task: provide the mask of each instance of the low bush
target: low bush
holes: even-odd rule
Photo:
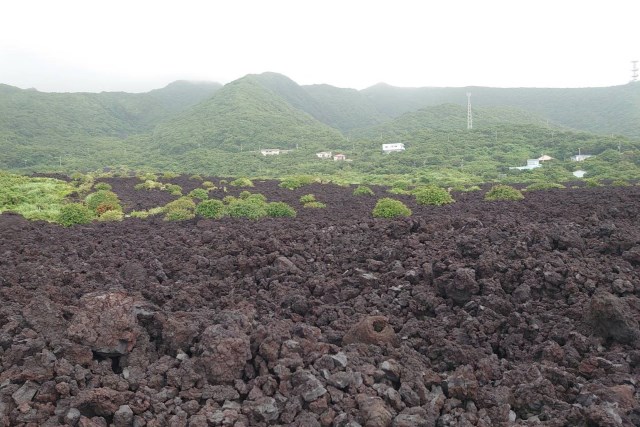
[[[213,199],[209,199],[203,201],[196,206],[195,213],[200,216],[205,218],[214,219],[218,219],[222,218],[225,214],[225,207],[223,202],[219,200]]]
[[[163,191],[164,190],[175,196],[182,196],[182,187],[176,184],[167,184],[163,187]]]
[[[613,186],[620,186],[625,187],[630,185],[627,181],[623,180],[615,180],[610,184]]]
[[[193,219],[195,216],[194,212],[184,209],[175,209],[166,213],[164,219],[166,221],[179,221]]]
[[[173,179],[179,177],[179,174],[172,172],[166,172],[162,174],[163,179]]]
[[[71,203],[61,207],[59,214],[57,218],[57,222],[62,225],[68,227],[77,224],[85,224],[90,222],[93,220],[94,216],[91,210],[83,204],[79,203]]]
[[[535,191],[553,189],[562,189],[566,188],[565,186],[557,183],[543,182],[536,182],[538,183],[533,183],[529,185],[524,189],[527,191]]]
[[[485,195],[484,199],[488,201],[510,200],[515,201],[524,199],[523,195],[520,191],[513,187],[506,185],[496,185],[491,188]]]
[[[133,211],[128,215],[135,218],[140,218],[144,219],[150,216],[161,214],[164,212],[164,207],[157,207],[144,211]]]
[[[391,194],[400,195],[410,195],[412,194],[410,190],[403,189],[393,187],[395,188],[388,189],[387,192]]]
[[[267,216],[272,217],[296,217],[297,214],[294,208],[287,204],[283,202],[272,202],[267,204],[266,209]]]
[[[117,221],[122,221],[124,216],[123,212],[122,211],[114,210],[109,210],[100,215],[97,219],[102,222]]]
[[[316,201],[312,201],[314,202],[308,202],[303,205],[304,208],[326,208],[326,204]]]
[[[593,178],[587,178],[589,179],[585,179],[584,181],[587,187],[593,188],[602,186],[602,184],[597,179]]]
[[[299,198],[300,203],[305,204],[313,202],[317,201],[316,200],[315,195],[311,194],[308,194],[301,196],[300,199]]]
[[[389,198],[381,198],[377,203],[372,212],[373,216],[379,218],[388,218],[407,217],[411,216],[412,212],[405,204],[398,200],[393,199]]]
[[[85,199],[85,203],[88,209],[94,213],[99,214],[98,210],[100,206],[101,214],[109,210],[114,210],[121,211],[122,209],[118,196],[114,192],[107,190],[99,190],[95,192],[88,195]]]
[[[289,177],[285,178],[280,182],[279,187],[288,189],[293,190],[301,187],[307,185],[317,182],[316,178],[312,176],[297,176],[293,177]]]
[[[230,182],[229,185],[236,187],[253,187],[254,185],[252,181],[248,178],[244,177],[240,177]]]
[[[445,189],[435,186],[425,186],[415,190],[414,193],[417,203],[422,205],[426,205],[439,206],[452,203],[455,201]]]
[[[109,184],[104,182],[101,182],[94,184],[94,189],[97,190],[112,190],[112,186]]]
[[[213,182],[209,181],[205,181],[201,183],[202,187],[211,191],[217,189],[217,188]]]
[[[158,180],[158,176],[156,174],[152,173],[142,173],[136,176],[142,181],[146,181],[148,180],[152,181],[156,181]]]
[[[208,198],[208,191],[205,189],[201,188],[197,188],[193,190],[188,194],[189,197],[194,198],[201,200],[207,200]]]
[[[139,190],[146,189],[144,190],[158,189],[162,189],[166,187],[161,183],[157,181],[153,180],[146,180],[144,182],[134,185],[134,189]]]
[[[246,218],[254,220],[267,216],[266,204],[262,203],[257,203],[248,199],[247,200],[237,199],[229,204],[226,209],[228,216],[235,218]]]
[[[189,179],[193,180],[197,180],[202,181],[203,179],[203,177],[202,176],[198,174],[194,174],[189,177]]]
[[[353,194],[355,196],[373,196],[375,195],[373,191],[368,187],[366,186],[360,185],[354,189]]]

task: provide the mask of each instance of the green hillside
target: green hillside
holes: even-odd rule
[[[393,117],[428,106],[450,103],[466,105],[467,101],[466,92],[472,92],[472,107],[498,106],[518,108],[533,112],[559,124],[573,128],[603,134],[619,134],[640,139],[640,82],[621,86],[598,88],[555,89],[541,88],[496,88],[478,87],[456,88],[400,88],[381,84],[362,90],[380,112]]]
[[[201,148],[226,152],[256,151],[262,148],[299,149],[332,149],[344,139],[339,131],[321,123],[305,112],[295,108],[283,98],[263,86],[255,76],[248,76],[226,85],[212,97],[172,119],[158,125],[153,134],[154,147],[167,154],[179,154],[195,149]]]
[[[215,82],[195,82],[180,80],[171,83],[164,88],[152,90],[147,94],[159,101],[169,111],[173,113],[177,113],[189,108],[210,97],[223,86],[219,83]]]

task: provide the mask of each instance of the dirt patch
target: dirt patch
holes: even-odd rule
[[[403,220],[374,220],[370,214],[377,198],[355,198],[348,187],[312,185],[291,192],[268,180],[251,189],[275,201],[287,201],[299,211],[297,219],[163,221],[134,219],[66,228],[39,222],[28,222],[13,214],[0,214],[0,425],[110,424],[216,426],[220,425],[379,426],[639,425],[640,421],[639,393],[640,363],[640,270],[639,187],[602,188],[530,192],[522,202],[482,202],[482,192],[454,194],[455,204],[438,208],[417,206],[410,197],[398,197],[411,207],[415,215]],[[131,210],[163,205],[167,194],[132,190],[137,180],[107,180]],[[312,192],[327,209],[302,209],[298,197]],[[387,196],[381,188],[375,188],[378,197]],[[243,191],[227,187],[227,195]]]

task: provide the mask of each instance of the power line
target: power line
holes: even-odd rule
[[[468,99],[467,110],[467,129],[472,129],[473,123],[472,117],[471,102],[471,93],[469,92],[466,94]]]

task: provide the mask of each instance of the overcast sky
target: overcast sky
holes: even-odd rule
[[[584,87],[626,84],[631,78],[631,60],[640,59],[640,0],[586,0],[415,0],[364,1],[346,0],[232,0],[228,1],[56,0],[7,0],[2,3],[0,26],[0,83],[47,91],[146,91],[179,79],[229,82],[249,73],[272,71],[284,74],[301,84],[327,83],[335,86],[361,89],[380,82],[401,86]]]

